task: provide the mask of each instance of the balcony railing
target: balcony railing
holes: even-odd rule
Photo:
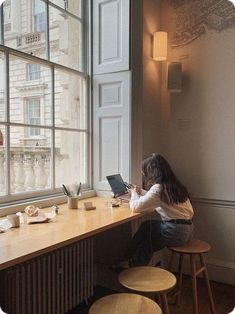
[[[45,41],[45,33],[43,32],[33,32],[31,33],[25,34],[21,36],[17,36],[16,40],[17,44],[17,47],[25,47],[29,45],[40,43]]]
[[[50,187],[51,157],[51,148],[47,147],[38,146],[32,147],[28,147],[17,146],[11,147],[10,154],[10,161],[11,194],[16,193],[27,191],[34,191],[46,189]],[[6,175],[5,166],[5,151],[3,147],[0,147],[0,195],[5,194]],[[58,148],[55,153],[56,164],[61,161],[65,156],[60,155],[60,149]]]

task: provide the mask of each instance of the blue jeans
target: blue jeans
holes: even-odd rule
[[[150,220],[142,223],[134,236],[131,241],[130,246],[127,253],[127,258],[129,258],[131,262],[134,266],[142,266],[148,264],[154,252],[162,249],[167,246],[180,246],[188,242],[192,237],[194,228],[192,223],[191,225],[185,224],[176,224],[171,222],[163,221]]]

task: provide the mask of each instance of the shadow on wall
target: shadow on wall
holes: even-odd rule
[[[168,54],[168,62],[178,61],[182,63],[183,73],[183,88],[181,94],[169,93],[166,84],[166,73],[165,69],[162,90],[162,99],[160,113],[162,122],[160,130],[161,136],[164,140],[163,150],[166,157],[172,165],[177,174],[195,197],[226,200],[234,200],[234,194],[232,188],[235,176],[235,168],[229,165],[234,165],[235,155],[235,145],[227,143],[233,143],[233,135],[235,131],[235,126],[232,116],[235,116],[233,79],[235,68],[233,52],[235,47],[234,39],[235,23],[235,8],[232,3],[226,0],[212,2],[208,0],[179,4],[175,1],[162,2],[162,29],[168,32],[169,41]]]

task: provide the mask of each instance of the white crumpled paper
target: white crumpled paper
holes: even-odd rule
[[[12,227],[12,225],[9,221],[8,219],[2,219],[4,220],[0,220],[0,232],[4,232],[6,231]]]

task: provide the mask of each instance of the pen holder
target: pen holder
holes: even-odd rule
[[[10,214],[12,215],[8,215],[7,218],[8,220],[11,224],[13,228],[21,227],[20,226],[20,218],[19,216],[15,214]]]
[[[78,197],[68,197],[67,200],[68,208],[71,209],[77,209],[78,207]]]

